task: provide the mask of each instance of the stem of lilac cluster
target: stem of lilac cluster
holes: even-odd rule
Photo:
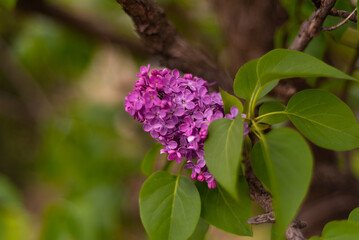
[[[286,112],[284,111],[275,111],[277,112],[272,112],[261,115],[255,118],[255,121],[257,121],[265,117],[267,117],[272,115],[281,114],[286,114]]]
[[[162,171],[168,171],[170,167],[171,166],[173,161],[165,160],[166,161],[163,167],[162,166]]]
[[[179,177],[181,174],[183,170],[186,163],[186,159],[181,166],[177,175]]]

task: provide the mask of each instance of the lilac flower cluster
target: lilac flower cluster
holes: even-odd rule
[[[214,178],[207,168],[204,157],[204,141],[207,136],[207,132],[210,122],[223,117],[234,119],[238,113],[237,107],[233,107],[230,114],[224,115],[223,104],[220,93],[208,93],[208,83],[200,78],[194,77],[190,74],[184,74],[184,77],[180,77],[179,71],[175,69],[172,71],[167,69],[159,70],[152,70],[149,77],[150,64],[146,67],[142,66],[139,74],[135,75],[140,78],[135,82],[135,89],[126,97],[125,106],[125,110],[129,113],[138,121],[144,124],[143,129],[164,146],[160,153],[168,153],[168,160],[180,163],[182,158],[186,158],[187,162],[184,168],[192,169],[191,177],[196,180],[208,182],[208,188],[216,188],[216,182]],[[245,134],[248,134],[248,124],[245,127]],[[197,158],[197,163],[192,160]]]

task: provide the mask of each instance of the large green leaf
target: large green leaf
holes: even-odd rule
[[[268,134],[264,136],[262,140],[255,145],[252,152],[253,169],[257,176],[270,190],[273,196],[273,203],[276,219],[276,226],[274,234],[275,239],[281,239],[287,227],[294,217],[307,192],[310,183],[313,161],[310,149],[303,137],[294,130],[286,128],[280,128],[272,131]]]
[[[248,62],[239,69],[234,81],[234,91],[237,96],[245,99],[255,106],[255,101],[267,94],[272,89],[276,86],[279,80],[287,78],[304,77],[327,77],[354,80],[358,80],[327,64],[316,58],[307,54],[297,51],[282,49],[275,49],[260,58]]]
[[[347,105],[334,95],[328,92],[321,90],[316,90],[312,89],[299,92],[292,97],[288,103],[286,110],[289,118],[296,127],[310,140],[314,143],[324,148],[340,151],[353,149],[359,147],[359,125],[356,120],[353,113]]]
[[[286,78],[303,77],[328,77],[344,79],[355,80],[356,79],[325,63],[307,54],[297,51],[290,50],[284,49],[275,49],[260,58],[258,62],[257,71],[257,75],[261,85],[263,86],[272,81],[278,80]]]
[[[163,147],[160,143],[155,143],[146,154],[143,159],[141,163],[141,170],[144,175],[147,176],[151,175],[151,174],[153,171],[154,166],[156,158],[159,153],[160,149],[164,148]]]
[[[359,223],[359,207],[357,208],[356,208],[353,210],[351,212],[348,218],[349,221],[353,221]]]
[[[243,123],[240,111],[234,120],[226,119],[217,119],[210,124],[208,131],[208,137],[205,142],[204,147],[206,163],[208,168],[218,182],[236,199],[238,198],[237,191],[237,185],[239,165],[241,160],[243,136]]]
[[[220,91],[222,98],[224,106],[224,109],[225,113],[230,113],[230,109],[234,106],[236,106],[240,112],[243,112],[243,106],[240,100],[236,97],[228,93],[220,88]]]
[[[249,101],[257,92],[261,88],[258,98],[260,98],[264,96],[265,95],[277,85],[277,81],[262,87],[258,79],[257,72],[257,64],[259,59],[256,59],[248,62],[239,69],[234,80],[234,84],[233,86],[235,94],[239,97],[245,99]]]
[[[332,221],[325,225],[325,226],[322,233],[322,239],[325,240],[358,240],[359,238],[359,223],[355,222],[347,221]]]
[[[194,231],[200,216],[200,199],[199,194],[194,184],[187,178],[183,176],[174,176],[167,172],[161,171],[155,173],[148,178],[142,187],[140,194],[140,215],[144,226],[150,238],[154,240],[158,239],[183,240],[189,238]]]
[[[207,184],[199,182],[195,183],[201,195],[201,204],[202,206],[201,217],[210,224],[218,228],[231,233],[244,236],[251,236],[252,232],[250,227],[247,223],[247,219],[251,217],[251,203],[248,194],[248,186],[243,176],[240,176],[238,187],[239,185],[240,203],[234,199],[219,185],[216,189],[208,189]]]

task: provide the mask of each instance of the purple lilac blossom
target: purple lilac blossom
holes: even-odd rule
[[[184,78],[180,77],[179,71],[175,69],[172,71],[168,69],[157,70],[153,69],[149,76],[150,65],[140,67],[140,72],[136,75],[139,79],[135,82],[135,88],[125,99],[125,110],[133,116],[133,118],[142,123],[144,131],[150,132],[151,136],[163,145],[162,153],[168,153],[168,160],[180,163],[183,157],[187,160],[186,164],[184,168],[192,170],[191,178],[200,181],[206,181],[209,188],[216,188],[216,181],[211,173],[207,170],[204,154],[204,142],[208,134],[207,130],[210,123],[216,119],[223,118],[234,119],[238,113],[238,109],[232,106],[230,114],[224,115],[224,108],[220,93],[215,92],[211,93],[208,92],[208,83],[203,79],[196,77],[191,74],[184,74]],[[249,134],[248,123],[244,122],[244,135]],[[244,113],[241,117],[246,117]],[[196,163],[193,159],[197,159]]]

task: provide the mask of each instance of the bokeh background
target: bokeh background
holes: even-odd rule
[[[79,1],[61,0],[2,0],[0,7],[0,240],[90,240],[147,239],[139,218],[138,207],[138,192],[145,178],[140,171],[141,160],[154,142],[124,110],[124,98],[133,87],[140,66],[150,64],[154,67],[159,67],[158,58],[147,53],[140,43],[131,20],[114,0],[83,0]],[[184,37],[195,46],[204,50],[211,56],[215,56],[231,76],[246,59],[234,63],[228,51],[229,34],[221,26],[221,17],[212,1],[198,0],[157,0],[158,4],[162,6],[171,20]],[[334,65],[346,71],[358,50],[358,35],[354,29],[355,25],[349,25],[339,31],[321,36],[314,40],[308,49],[309,53],[320,58],[327,57]],[[314,6],[308,1],[283,1],[281,6],[284,10],[283,20],[273,36],[272,47],[286,47],[296,33],[302,21],[312,13]],[[349,93],[351,106],[358,111],[359,95],[359,86],[353,84]],[[316,85],[328,89],[339,90],[346,87],[342,81],[331,81]],[[229,239],[233,237],[211,228],[208,239]],[[352,167],[354,175],[359,176],[359,155],[355,152]],[[342,7],[349,9],[354,8],[350,1],[341,1]],[[269,231],[267,225],[261,231]],[[334,24],[338,19],[330,19]],[[255,53],[260,56],[263,50]]]

